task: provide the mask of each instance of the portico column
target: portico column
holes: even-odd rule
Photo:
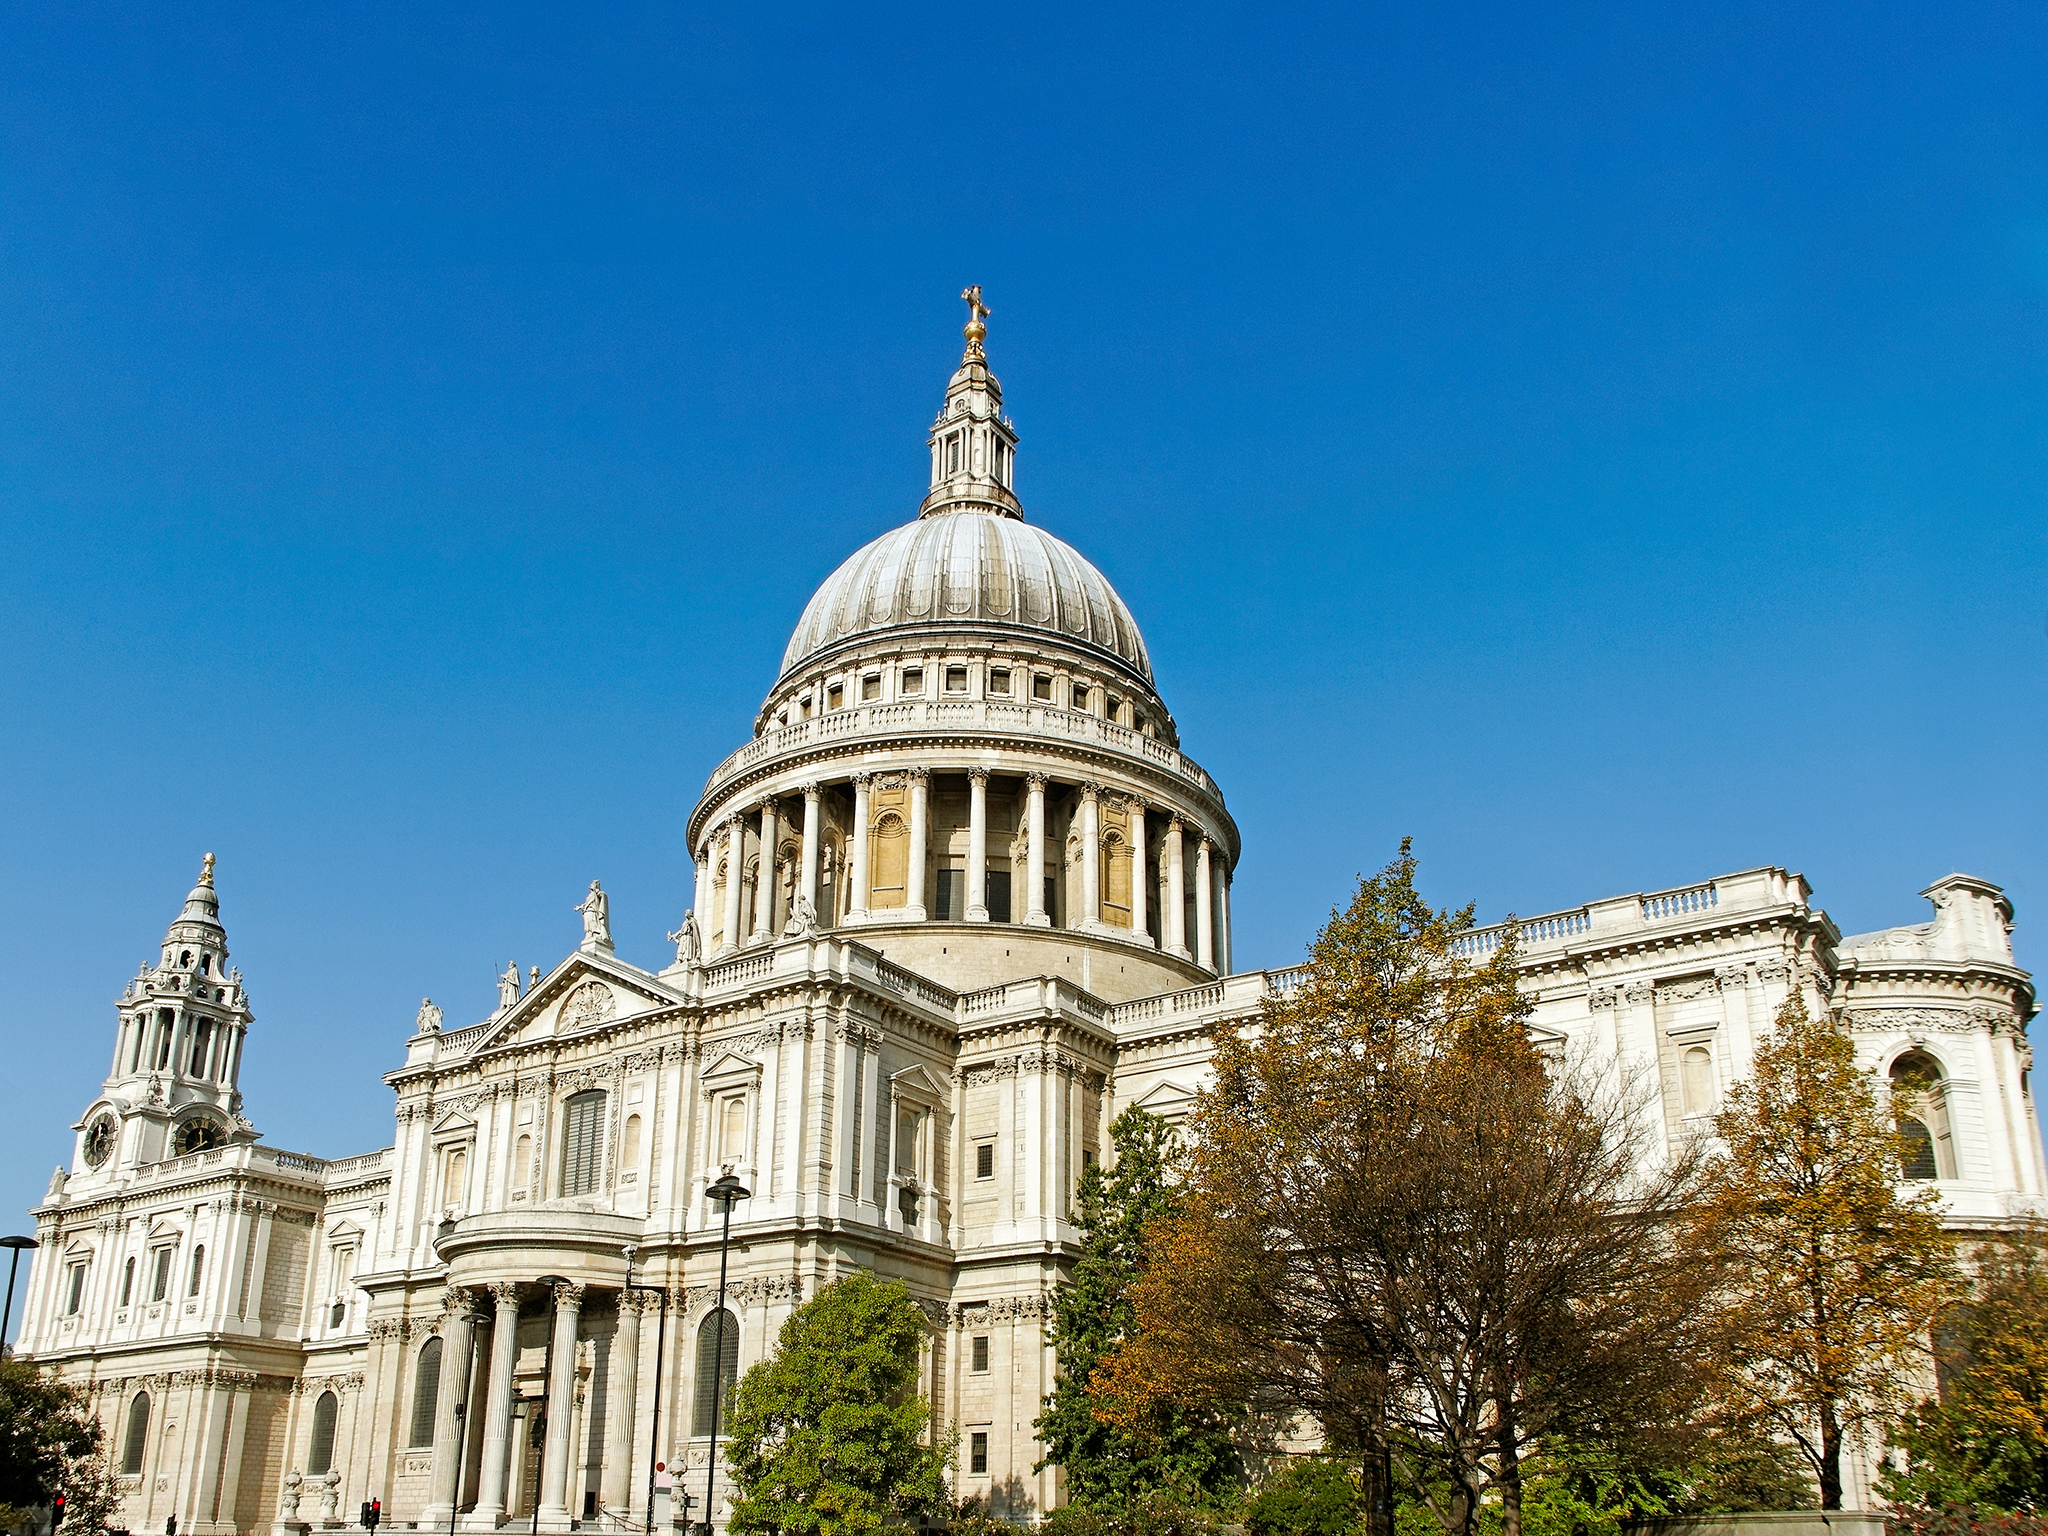
[[[1026,907],[1025,923],[1031,926],[1048,927],[1052,920],[1044,905],[1045,823],[1045,775],[1033,773],[1027,777],[1027,827],[1028,839]]]
[[[1230,910],[1231,874],[1230,870],[1218,868],[1218,885],[1219,948],[1223,975],[1233,974],[1233,957],[1231,937],[1231,914]]]
[[[1185,919],[1186,896],[1183,829],[1179,816],[1169,816],[1166,837],[1166,851],[1168,870],[1168,894],[1164,928],[1167,951],[1183,959],[1191,958],[1186,946]]]
[[[641,1307],[646,1298],[638,1292],[625,1291],[620,1294],[618,1320],[612,1343],[609,1376],[604,1403],[606,1438],[601,1471],[600,1508],[619,1517],[628,1513],[631,1501],[631,1464],[635,1441],[634,1428]]]
[[[737,948],[741,936],[744,827],[743,817],[736,813],[727,822],[726,880],[725,905],[722,932],[722,948],[728,955]]]
[[[928,770],[920,767],[908,770],[911,801],[910,839],[905,916],[907,921],[924,921],[928,914],[925,902],[928,828]]]
[[[516,1363],[519,1286],[500,1282],[490,1287],[495,1303],[491,1354],[488,1371],[479,1496],[474,1513],[477,1525],[493,1530],[505,1514],[505,1495],[509,1455],[513,1376]]]
[[[695,884],[693,909],[700,938],[700,953],[708,947],[712,882],[715,868],[715,839],[707,835],[705,842],[696,852]]]
[[[553,1346],[550,1363],[550,1390],[546,1410],[546,1428],[538,1513],[543,1522],[557,1522],[565,1530],[571,1515],[567,1503],[572,1446],[570,1439],[574,1399],[577,1329],[584,1286],[572,1282],[554,1286],[555,1305]]]
[[[1131,837],[1133,862],[1131,882],[1131,898],[1132,936],[1138,943],[1150,943],[1147,930],[1148,908],[1148,893],[1146,809],[1143,800],[1133,795],[1130,802]]]
[[[1206,969],[1215,970],[1214,933],[1214,889],[1210,840],[1204,836],[1198,844],[1196,888],[1197,948],[1197,962]]]
[[[990,917],[986,901],[987,833],[987,815],[986,794],[988,775],[986,768],[971,768],[969,772],[970,790],[970,817],[965,918],[970,921],[988,922]]]
[[[754,931],[750,939],[754,943],[769,943],[775,937],[773,919],[775,888],[775,865],[777,845],[779,841],[779,819],[777,803],[772,797],[761,805],[760,850],[757,872]]]
[[[454,1511],[458,1485],[462,1420],[457,1409],[465,1409],[465,1392],[468,1385],[476,1319],[466,1292],[451,1288],[443,1297],[447,1315],[442,1334],[443,1341],[435,1414],[430,1499],[422,1518],[430,1522],[446,1522]]]
[[[821,839],[821,793],[819,785],[814,783],[802,786],[804,809],[800,881],[800,891],[810,903],[814,915],[818,910],[819,890],[818,886]]]
[[[851,883],[849,921],[864,922],[868,919],[869,884],[869,795],[871,776],[862,772],[854,776],[855,800],[854,819],[850,844],[850,875]]]
[[[1082,921],[1072,926],[1092,931],[1101,925],[1099,787],[1093,784],[1083,784],[1082,789],[1081,820],[1082,864],[1082,900],[1085,914]]]

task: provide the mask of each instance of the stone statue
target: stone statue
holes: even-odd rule
[[[668,939],[677,945],[676,960],[679,965],[696,966],[701,960],[701,941],[693,910],[687,911],[680,929],[668,934]]]
[[[164,1086],[160,1074],[153,1072],[149,1078],[147,1099],[150,1104],[161,1105],[166,1102]]]
[[[54,1201],[63,1195],[68,1179],[68,1174],[60,1164],[54,1171],[46,1193],[46,1201]]]
[[[794,898],[790,916],[784,928],[784,937],[802,937],[814,935],[817,931],[817,923],[815,907],[807,895],[799,893]]]
[[[517,1002],[521,994],[521,978],[515,961],[508,963],[508,970],[498,977],[499,1007],[501,1012],[507,1010]]]
[[[423,998],[416,1017],[416,1033],[421,1034],[437,1033],[442,1029],[443,1011],[428,998]]]
[[[583,947],[610,950],[612,946],[608,912],[608,899],[595,878],[591,883],[587,897],[575,910],[582,914],[584,926]]]

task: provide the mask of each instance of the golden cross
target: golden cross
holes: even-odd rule
[[[209,851],[204,856],[200,883],[205,886],[211,886],[213,882],[213,871],[215,863],[215,855]]]
[[[981,285],[975,284],[963,291],[961,298],[969,305],[969,320],[963,333],[968,342],[969,357],[979,357],[981,350],[981,343],[986,334],[985,320],[992,312],[982,301]]]

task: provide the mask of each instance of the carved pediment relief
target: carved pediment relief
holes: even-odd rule
[[[667,994],[656,981],[622,962],[584,951],[571,957],[539,981],[469,1048],[472,1053],[518,1041],[579,1033],[683,1001],[680,995]]]

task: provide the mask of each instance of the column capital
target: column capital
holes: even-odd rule
[[[561,1282],[552,1287],[555,1306],[559,1310],[575,1310],[580,1309],[585,1290],[584,1284],[575,1282]]]
[[[914,766],[906,769],[906,776],[911,782],[921,784],[925,783],[929,780],[930,770],[922,766]]]
[[[1169,813],[1166,828],[1169,835],[1181,834],[1185,829],[1185,825],[1178,813]]]
[[[858,788],[866,789],[870,786],[875,776],[872,772],[863,770],[855,773],[851,776],[851,782]]]
[[[1097,800],[1103,792],[1103,785],[1090,781],[1084,781],[1079,785],[1084,802]]]
[[[799,785],[799,791],[807,803],[817,801],[821,792],[821,785],[815,782]]]
[[[1211,851],[1212,845],[1208,836],[1204,834],[1199,837],[1197,854],[1206,854]]]
[[[746,814],[746,810],[742,808],[734,810],[725,820],[725,825],[729,831],[743,830]]]
[[[496,1304],[500,1309],[509,1308],[516,1311],[520,1304],[522,1287],[517,1282],[494,1282],[488,1287]]]
[[[971,782],[985,787],[989,778],[989,770],[984,767],[976,766],[968,768],[967,773]]]
[[[471,1295],[466,1288],[450,1286],[443,1293],[442,1304],[446,1313],[453,1317],[462,1315],[470,1309]]]
[[[637,1316],[657,1305],[657,1298],[644,1291],[622,1289],[619,1294],[618,1306],[622,1316],[629,1313]]]
[[[1048,776],[1042,772],[1030,772],[1025,777],[1025,783],[1028,790],[1037,792],[1042,794],[1048,783]]]

